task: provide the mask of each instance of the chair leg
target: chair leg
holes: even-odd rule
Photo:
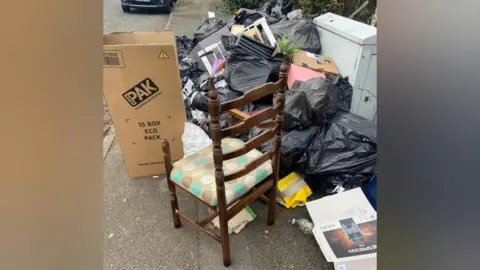
[[[223,215],[223,218],[219,216],[220,225],[220,229],[221,241],[223,257],[223,262],[225,267],[229,267],[231,264],[230,246],[229,243],[228,222],[226,219],[226,215]]]
[[[271,188],[269,196],[268,207],[268,212],[267,225],[273,225],[275,220],[276,202],[276,193],[277,189],[276,188],[276,184]]]
[[[166,177],[169,190],[171,207],[174,225],[175,228],[180,228],[181,226],[180,216],[177,214],[178,208],[178,200],[177,200],[175,184],[171,181],[170,176],[171,170],[172,172],[173,166],[171,160],[171,154],[169,144],[167,140],[162,141],[162,148],[164,155],[164,160],[166,171]]]
[[[169,186],[170,198],[171,207],[173,219],[174,226],[175,228],[179,228],[181,227],[181,223],[179,215],[177,214],[178,208],[178,202],[176,194],[175,184],[171,182],[171,181],[168,176],[167,178],[168,186]]]

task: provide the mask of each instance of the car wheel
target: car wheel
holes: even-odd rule
[[[130,12],[131,8],[128,6],[122,5],[122,10],[125,12]]]
[[[174,4],[173,5],[173,0],[170,0],[167,4],[165,8],[164,9],[165,12],[169,14],[170,13],[172,12]]]

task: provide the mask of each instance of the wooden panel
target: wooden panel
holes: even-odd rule
[[[223,138],[231,136],[237,134],[242,133],[247,131],[256,125],[259,124],[264,121],[272,118],[276,115],[278,106],[274,107],[276,108],[269,108],[262,112],[253,115],[248,117],[245,121],[236,125],[235,126],[224,129],[221,132],[221,137]]]
[[[244,155],[251,151],[251,150],[260,146],[264,143],[270,139],[272,139],[275,134],[275,130],[271,129],[272,130],[267,130],[256,136],[245,143],[243,147],[239,149],[229,153],[224,154],[223,156],[223,160],[228,160],[239,156]]]
[[[224,181],[227,182],[244,176],[254,170],[261,165],[273,157],[274,151],[270,150],[268,151],[258,158],[245,165],[244,169],[230,175],[228,175],[224,177]]]
[[[225,111],[237,108],[240,108],[254,101],[262,98],[269,95],[273,94],[280,89],[281,82],[277,82],[275,83],[269,83],[248,91],[242,96],[230,101],[226,102],[221,105],[221,111]]]

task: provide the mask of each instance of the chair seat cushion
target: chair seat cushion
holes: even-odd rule
[[[171,180],[206,203],[212,206],[218,206],[213,156],[213,146],[209,146],[198,152],[182,159],[173,164],[173,169],[170,175]],[[244,176],[225,183],[225,189],[227,205],[248,192],[255,186],[272,174],[272,162],[269,160],[256,169]],[[223,170],[225,176],[232,174],[243,169],[248,163],[262,155],[260,151],[254,149],[244,155],[223,162]],[[222,139],[222,149],[223,153],[228,153],[237,150],[243,146],[244,142],[238,139],[228,138]]]

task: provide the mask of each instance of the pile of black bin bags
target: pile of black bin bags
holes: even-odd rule
[[[296,172],[304,176],[312,190],[324,189],[329,194],[335,193],[340,188],[346,190],[361,186],[370,180],[376,172],[377,154],[376,124],[371,121],[350,113],[350,108],[353,90],[347,79],[340,76],[330,76],[326,78],[318,78],[299,83],[295,83],[286,95],[285,113],[281,151],[280,177]],[[286,15],[292,11],[290,1],[268,1],[260,11],[241,9],[239,14],[227,23],[215,18],[207,19],[196,29],[194,39],[183,36],[176,37],[182,87],[190,86],[189,92],[184,90],[186,112],[188,121],[203,126],[208,124],[208,104],[209,74],[191,56],[191,52],[204,40],[214,36],[235,24],[249,25],[260,18],[265,17],[275,36],[287,35],[302,45],[304,49],[314,53],[321,53],[319,32],[310,22],[300,19],[289,20]],[[228,53],[224,75],[214,79],[222,103],[240,96],[246,91],[262,84],[278,80],[278,72],[281,61],[280,57],[271,57],[274,49],[248,37],[221,36],[220,39]],[[273,104],[271,97],[241,108],[245,112],[254,111]],[[245,141],[259,134],[262,130],[254,127],[247,133],[238,136]],[[222,128],[227,127],[227,114],[221,116]],[[258,149],[263,151],[271,145],[271,140]]]

